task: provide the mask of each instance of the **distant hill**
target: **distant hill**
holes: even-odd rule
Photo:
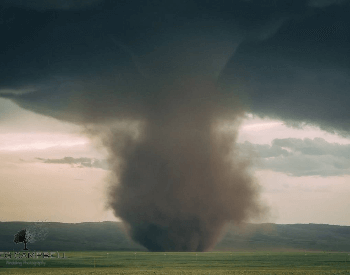
[[[122,251],[134,251],[146,250],[146,249],[130,240],[125,233],[121,222],[101,222],[71,223],[61,223],[51,222],[49,223],[42,223],[48,232],[47,237],[43,240],[28,244],[28,248],[31,250],[44,251],[50,250],[55,251],[76,251],[99,250],[106,250],[111,251],[115,250]],[[32,226],[36,223],[26,222],[0,222],[0,251],[18,251],[24,248],[22,243],[16,244],[13,242],[14,236],[19,230]]]
[[[248,224],[241,228],[233,226],[229,226],[226,234],[222,240],[215,247],[216,250],[247,251],[258,251],[262,250],[277,251],[299,251],[303,250],[312,251],[329,251],[350,252],[350,226],[344,226],[321,224],[288,224],[284,225],[280,224]]]
[[[243,227],[229,226],[222,240],[215,246],[214,250],[225,251],[298,251],[302,250],[313,251],[350,251],[350,226],[343,226],[319,224],[292,224],[288,225],[274,224],[245,224]],[[46,228],[48,233],[46,239],[28,244],[29,250],[46,251],[86,251],[90,250],[121,251],[145,251],[145,249],[131,240],[126,234],[121,222],[102,222],[92,223],[91,222],[74,224],[66,223],[42,223],[42,226]],[[35,223],[25,222],[0,222],[0,251],[19,251],[23,249],[23,244],[16,244],[13,241],[14,235],[20,230],[33,225]]]

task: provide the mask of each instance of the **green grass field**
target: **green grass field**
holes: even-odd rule
[[[311,253],[313,252],[302,253],[282,252],[278,253],[258,252],[254,253],[222,252],[212,252],[202,253],[198,252],[186,253],[179,252],[175,253],[127,252],[65,252],[66,258],[62,259],[53,258],[51,259],[0,259],[0,274],[277,274],[350,274],[350,255],[347,253]]]

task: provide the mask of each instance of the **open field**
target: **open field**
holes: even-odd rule
[[[198,252],[184,253],[180,252],[176,253],[126,252],[109,252],[65,252],[66,258],[38,259],[4,259],[0,260],[0,274],[277,274],[350,274],[350,255],[347,253],[320,253],[310,252],[304,253],[300,252],[296,253],[288,252],[271,253],[265,252],[248,253],[240,252],[214,252],[202,253]]]

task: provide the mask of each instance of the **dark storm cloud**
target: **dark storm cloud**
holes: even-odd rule
[[[112,116],[119,112],[142,108],[143,102],[154,98],[154,91],[138,92],[137,85],[146,86],[139,80],[148,75],[149,80],[159,74],[204,72],[205,68],[216,66],[214,75],[220,74],[219,83],[229,97],[236,93],[248,108],[258,115],[279,118],[292,123],[304,122],[318,126],[328,131],[335,131],[346,136],[349,130],[350,80],[350,56],[348,52],[350,41],[349,1],[330,0],[316,1],[188,1],[168,1],[163,3],[152,1],[18,1],[7,1],[1,0],[1,37],[4,42],[0,46],[2,65],[0,69],[0,88],[27,89],[38,90],[33,93],[22,96],[3,95],[14,99],[19,105],[37,112],[67,120],[82,120],[83,115],[88,115],[95,104],[106,105],[95,91],[97,87],[111,99],[107,103],[117,100],[124,105],[115,109],[107,104],[105,111]],[[84,10],[60,10],[60,7],[76,7],[84,6]],[[82,93],[86,104],[77,103]],[[58,10],[45,10],[45,6],[51,6]],[[118,93],[112,87],[119,86]],[[107,117],[97,113],[96,117]],[[230,58],[237,46],[237,52]],[[203,49],[198,51],[199,44]]]
[[[104,0],[2,0],[1,2],[3,5],[20,7],[25,8],[40,10],[67,9],[79,9],[93,5],[103,1]]]
[[[344,132],[348,131],[349,71],[348,55],[349,7],[348,2],[324,2],[321,6],[306,0],[207,1],[197,0],[175,1],[117,1],[107,0],[82,7],[73,3],[65,9],[53,1],[50,8],[43,7],[41,0],[31,7],[22,5],[8,5],[8,1],[0,1],[1,23],[0,34],[4,42],[0,44],[0,89],[9,89],[1,95],[32,111],[85,126],[87,133],[96,138],[108,149],[111,172],[108,204],[116,215],[123,219],[132,237],[152,251],[204,251],[212,248],[228,222],[241,223],[262,213],[257,187],[249,169],[250,158],[242,158],[236,142],[238,125],[246,108],[262,116],[266,115],[292,121],[312,123]],[[229,121],[237,127],[232,134],[219,131],[221,123]],[[266,154],[289,156],[289,152],[276,146],[271,153],[266,147]],[[129,127],[118,127],[116,123],[123,123]]]
[[[229,89],[239,90],[251,111],[259,115],[277,118],[296,124],[302,122],[319,126],[324,130],[337,132],[345,136],[349,136],[350,126],[350,112],[348,107],[350,103],[350,56],[348,52],[350,45],[350,20],[348,15],[350,10],[349,1],[319,1],[318,8],[310,10],[308,14],[301,15],[292,19],[282,26],[275,35],[263,41],[247,41],[242,43],[226,68],[221,79]],[[326,6],[333,3],[338,5]]]
[[[84,168],[82,167],[96,168],[100,168],[106,170],[108,170],[108,164],[106,160],[102,160],[94,159],[83,157],[81,158],[65,157],[61,159],[52,159],[36,158],[39,160],[49,164],[63,164],[78,165],[77,167]]]
[[[267,169],[288,174],[292,176],[320,176],[322,177],[350,175],[350,145],[345,145],[334,143],[329,143],[322,138],[308,139],[302,139],[289,138],[285,139],[274,139],[271,145],[252,144],[248,142],[242,144],[242,148],[256,151],[261,158],[258,162],[257,168],[262,169]]]
[[[310,0],[309,3],[310,6],[317,7],[326,7],[332,5],[340,5],[345,3],[349,0]]]

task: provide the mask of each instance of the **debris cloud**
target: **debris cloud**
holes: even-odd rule
[[[224,121],[230,121],[238,127],[239,121],[243,114],[237,99],[235,108],[224,108],[223,98],[214,81],[206,79],[191,78],[169,85],[165,85],[160,88],[159,97],[147,106],[148,110],[139,128],[139,133],[137,137],[126,130],[98,131],[110,153],[109,159],[112,170],[109,189],[109,205],[117,216],[125,222],[132,238],[152,251],[206,251],[211,249],[218,240],[225,225],[231,221],[239,223],[263,212],[259,204],[257,186],[249,172],[249,161],[240,160],[236,142],[237,131],[224,132],[220,127]]]

